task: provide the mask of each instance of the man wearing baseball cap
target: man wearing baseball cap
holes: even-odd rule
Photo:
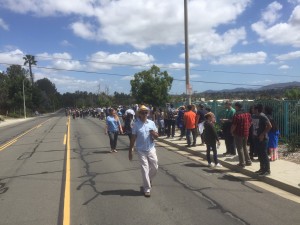
[[[145,197],[150,197],[151,186],[152,186],[151,182],[153,178],[156,174],[158,169],[158,161],[155,147],[154,138],[158,137],[157,129],[154,122],[146,118],[150,109],[143,105],[138,109],[138,118],[135,122],[132,129],[132,135],[130,143],[129,154],[129,160],[131,161],[133,157],[134,145],[136,143],[135,149],[136,149],[139,159],[141,165],[141,169],[143,181],[143,191]]]

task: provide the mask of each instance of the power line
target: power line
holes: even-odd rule
[[[65,69],[59,68],[55,68],[39,66],[33,66],[40,69],[43,69],[59,71],[76,72],[81,73],[100,74],[103,75],[120,76],[124,76],[122,77],[129,76],[133,76],[131,75],[126,75],[111,73],[106,73],[90,71],[79,70]],[[16,65],[23,66],[25,65],[14,64],[4,63],[0,63],[0,64],[5,65]],[[28,67],[27,65],[26,67]]]
[[[96,72],[92,71],[76,70],[67,69],[55,68],[46,67],[38,66],[33,66],[40,69],[54,70],[59,71],[76,72],[81,73],[98,74],[103,75],[118,76],[120,77],[133,76],[131,75],[111,73]],[[241,86],[241,85],[245,86],[260,87],[264,85],[258,85],[244,84],[225,82],[215,82],[199,80],[190,80],[190,82],[201,83],[206,83],[219,84],[223,84]],[[172,78],[174,79],[172,80],[183,82],[185,82],[185,80]],[[0,64],[9,65],[15,65],[17,64],[0,63]],[[23,65],[18,65],[21,66]]]
[[[300,77],[300,76],[294,75],[285,75],[281,74],[265,73],[249,72],[231,71],[219,70],[199,69],[192,69],[192,68],[189,70],[194,71],[202,72],[221,73],[233,74],[252,75],[265,76],[284,77]],[[111,65],[127,66],[138,67],[144,67],[146,68],[151,66],[148,64],[145,65],[137,64],[115,63],[113,62],[103,62],[90,60],[74,59],[70,59],[54,57],[32,55],[38,58],[42,58],[56,60],[63,60],[72,62],[76,61],[90,63],[106,64]],[[160,68],[168,69],[173,70],[185,70],[182,68],[173,68],[165,66],[160,66]],[[13,54],[16,55],[25,56],[25,54],[17,53],[19,54]],[[6,53],[1,51],[0,51],[0,53]]]

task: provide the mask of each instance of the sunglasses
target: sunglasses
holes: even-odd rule
[[[143,115],[147,115],[149,113],[147,112],[142,112],[139,114]]]

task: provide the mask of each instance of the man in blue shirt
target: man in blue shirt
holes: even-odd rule
[[[143,189],[145,197],[150,197],[151,186],[151,182],[153,178],[156,174],[158,169],[158,161],[155,147],[154,138],[158,137],[157,129],[154,122],[146,118],[149,112],[149,109],[143,105],[139,109],[138,114],[139,118],[135,122],[132,129],[132,135],[130,143],[129,154],[129,160],[132,160],[134,148],[134,144],[136,143],[136,149],[141,165],[141,169],[143,181]]]

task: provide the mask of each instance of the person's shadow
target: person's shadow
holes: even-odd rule
[[[118,190],[113,190],[103,191],[102,190],[101,195],[111,195],[128,196],[140,196],[142,195],[141,191],[138,191],[130,189],[122,189]]]

